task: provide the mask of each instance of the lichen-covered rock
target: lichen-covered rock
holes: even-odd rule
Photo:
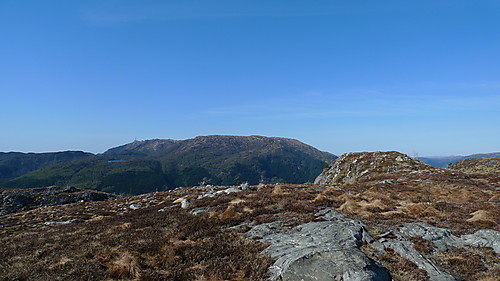
[[[359,250],[363,241],[368,242],[374,240],[365,230],[364,225],[359,221],[353,220],[344,215],[332,210],[325,210],[316,214],[326,221],[311,222],[291,228],[286,226],[283,222],[274,222],[255,226],[246,235],[271,244],[264,252],[277,260],[271,268],[271,280],[367,280],[391,280],[387,270],[376,263]]]
[[[315,179],[315,184],[338,184],[353,183],[369,177],[381,174],[386,174],[398,172],[407,172],[425,170],[435,170],[436,168],[432,167],[401,153],[393,151],[387,152],[371,152],[349,153],[345,154],[340,157],[332,164],[323,170],[323,172]]]

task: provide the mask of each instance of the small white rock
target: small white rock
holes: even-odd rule
[[[135,210],[140,208],[141,206],[142,205],[135,204],[131,204],[129,207],[130,209]]]
[[[190,207],[191,205],[191,200],[189,199],[183,199],[181,202],[181,208],[185,209]]]

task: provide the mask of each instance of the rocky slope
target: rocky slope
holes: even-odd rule
[[[173,150],[179,147],[182,141],[169,139],[153,139],[151,140],[137,141],[109,149],[103,154],[108,155],[123,156],[128,155],[153,156],[158,156],[167,154]]]
[[[431,169],[396,152],[357,154],[356,159],[371,159],[365,162],[358,160],[360,167],[344,164],[351,171],[362,171],[374,165],[374,175],[349,176],[349,183],[292,185],[286,184],[247,186],[201,186],[193,188],[183,188],[102,202],[80,202],[59,206],[44,207],[0,216],[0,269],[0,279],[7,280],[307,280],[497,280],[500,275],[500,183],[497,176],[489,174],[466,174],[459,171]]]
[[[315,181],[316,184],[341,184],[358,182],[371,179],[388,174],[399,172],[410,172],[426,170],[432,170],[436,169],[417,160],[413,159],[406,155],[395,151],[388,152],[372,152],[348,153],[341,156],[318,176]]]
[[[500,175],[500,158],[483,157],[485,158],[482,158],[467,159],[454,163],[448,167],[451,169],[467,173],[484,174],[489,174]]]

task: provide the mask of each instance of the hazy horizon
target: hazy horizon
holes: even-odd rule
[[[71,150],[81,150],[95,153],[139,139],[187,139],[202,135],[256,135],[293,138],[319,149],[338,155],[346,152],[396,150],[410,155],[429,156],[467,155],[500,151],[500,67],[500,32],[500,2],[455,0],[406,2],[392,0],[369,4],[362,1],[319,0],[314,2],[293,0],[213,1],[122,1],[108,0],[76,2],[60,0],[45,2],[7,0],[0,3],[0,35],[5,43],[0,45],[0,114],[2,134],[0,151],[39,152]]]

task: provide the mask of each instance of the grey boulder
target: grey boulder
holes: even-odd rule
[[[325,220],[312,222],[293,227],[286,227],[283,222],[275,222],[254,226],[246,235],[252,238],[258,238],[262,241],[272,244],[264,251],[277,260],[270,269],[271,273],[270,280],[351,280],[356,281],[391,280],[388,271],[363,254],[359,248],[363,241],[368,242],[373,241],[361,222],[350,219],[344,215],[332,210],[324,210],[316,215]]]
[[[483,229],[484,230],[479,230],[473,234],[460,236],[462,240],[463,238],[464,243],[470,245],[474,246],[487,247],[491,247],[498,254],[500,254],[500,232],[495,230]]]

